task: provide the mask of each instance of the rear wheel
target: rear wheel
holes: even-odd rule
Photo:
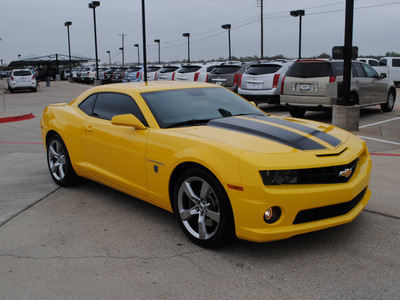
[[[69,155],[66,147],[63,141],[59,135],[55,134],[49,138],[47,145],[47,158],[48,166],[51,176],[56,183],[61,186],[70,186],[76,183],[78,179],[78,177],[74,170],[70,161]]]
[[[307,109],[295,107],[290,107],[289,110],[289,112],[291,116],[296,118],[300,118],[304,117],[306,110]]]
[[[381,110],[384,112],[389,112],[393,110],[395,101],[395,94],[393,90],[390,90],[387,97],[387,102],[383,104],[381,104]]]
[[[198,168],[193,168],[185,171],[180,175],[174,188],[173,199],[174,211],[178,221],[182,229],[189,239],[199,246],[208,248],[218,246],[233,238],[234,234],[233,216],[228,196],[219,182],[213,175],[202,169]]]

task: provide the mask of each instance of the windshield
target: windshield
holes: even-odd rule
[[[183,89],[171,90],[143,93],[141,95],[144,99],[158,122],[161,128],[195,125],[206,124],[209,120],[224,117],[253,114],[264,115],[264,113],[257,108],[234,93],[224,88],[195,88],[191,89]]]

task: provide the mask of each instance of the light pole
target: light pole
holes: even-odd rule
[[[162,64],[160,62],[160,39],[155,39],[154,42],[158,44],[158,64]]]
[[[124,37],[128,35],[123,33],[122,34],[118,34],[118,36],[122,36],[122,47],[121,47],[118,49],[122,51],[122,66],[124,66]]]
[[[184,33],[181,35],[188,38],[188,63],[190,63],[190,33]]]
[[[138,51],[138,65],[140,65],[140,57],[139,44],[134,44],[134,47],[137,47]]]
[[[108,52],[109,58],[109,63],[111,66],[111,55],[110,51],[106,51],[107,54]]]
[[[121,47],[118,49],[122,51],[122,66],[124,66],[124,49],[125,48]]]
[[[72,77],[71,77],[72,75],[71,58],[71,54],[70,41],[70,31],[69,26],[73,25],[72,24],[71,20],[64,23],[64,24],[67,28],[68,39],[68,43],[69,59],[69,78],[71,81]]]
[[[231,39],[230,34],[231,24],[225,24],[220,27],[223,29],[227,29],[228,31],[228,37],[229,53],[229,61],[232,61],[231,52]]]
[[[99,84],[98,79],[99,81],[98,66],[98,59],[97,40],[96,23],[96,19],[95,8],[99,6],[100,6],[100,1],[93,1],[87,6],[91,9],[93,9],[93,13],[94,29],[95,48],[96,69],[96,76],[97,84],[95,81],[95,85],[97,85]]]
[[[290,11],[290,15],[294,17],[299,17],[299,50],[298,59],[301,59],[301,44],[302,26],[302,16],[306,15],[305,14],[305,10],[292,10],[294,11]]]

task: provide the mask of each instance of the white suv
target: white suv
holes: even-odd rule
[[[12,93],[16,90],[26,90],[30,89],[31,91],[36,92],[37,90],[37,83],[36,79],[31,70],[27,69],[17,69],[13,70],[8,78],[8,88],[11,93]]]
[[[209,73],[216,67],[221,64],[219,63],[213,63],[209,64],[190,64],[182,65],[182,66],[176,73],[174,81],[192,81],[207,82],[207,78]]]
[[[251,101],[258,103],[265,102],[271,104],[280,104],[280,91],[283,77],[292,64],[292,62],[285,62],[275,61],[273,62],[263,62],[250,65],[243,74],[239,82],[238,94]]]

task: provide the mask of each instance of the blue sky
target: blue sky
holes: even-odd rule
[[[157,46],[153,39],[161,39],[161,59],[167,61],[187,59],[187,39],[181,36],[183,32],[191,32],[191,60],[210,59],[228,56],[228,36],[226,31],[220,28],[222,24],[231,23],[232,56],[247,56],[260,55],[260,0],[146,0],[146,12],[148,61],[157,61]],[[90,1],[78,0],[63,1],[59,0],[14,0],[1,3],[0,34],[0,57],[5,64],[18,58],[18,53],[23,57],[34,55],[40,56],[54,53],[68,54],[67,32],[64,21],[72,21],[71,32],[71,49],[73,54],[94,58],[93,11],[87,7]],[[303,29],[302,52],[303,56],[316,56],[324,52],[331,53],[332,46],[343,45],[344,38],[345,0],[264,0],[264,55],[272,56],[279,54],[289,57],[296,58],[298,51],[298,18],[294,18],[289,15],[290,10],[305,9],[306,14],[303,18]],[[137,59],[137,49],[132,45],[139,43],[142,50],[141,23],[141,0],[101,0],[101,5],[96,10],[99,57],[103,63],[108,61],[107,51],[111,51],[112,62],[121,61],[121,34],[125,33],[125,62],[135,63]],[[400,45],[398,36],[400,1],[388,0],[355,0],[353,44],[359,47],[359,55],[383,55],[389,51],[400,52]]]

